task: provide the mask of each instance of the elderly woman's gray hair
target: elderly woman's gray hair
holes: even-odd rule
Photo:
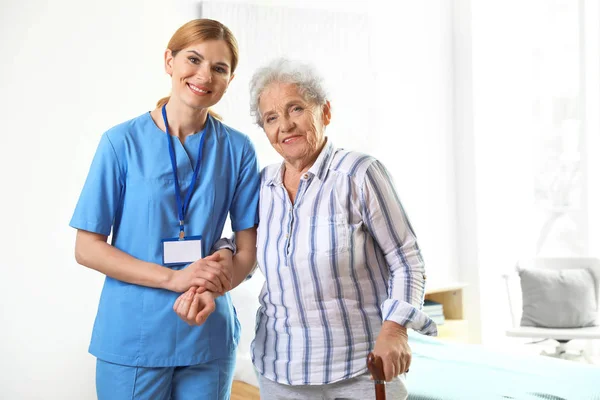
[[[250,107],[251,115],[255,118],[255,122],[262,127],[262,120],[259,108],[260,97],[264,90],[272,83],[284,83],[295,84],[299,89],[300,93],[306,101],[315,105],[320,106],[326,104],[327,100],[327,94],[323,86],[321,77],[311,65],[291,60],[281,58],[274,60],[266,66],[259,69],[254,73],[250,83]]]

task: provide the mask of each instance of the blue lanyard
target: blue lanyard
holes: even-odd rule
[[[169,148],[169,151],[174,178],[175,193],[176,197],[180,230],[179,239],[183,241],[184,235],[184,226],[185,216],[188,210],[191,199],[191,197],[198,175],[201,166],[202,154],[205,136],[206,127],[209,122],[207,118],[204,128],[200,134],[201,138],[199,143],[198,156],[196,164],[193,173],[192,180],[186,194],[184,203],[182,205],[181,191],[177,173],[177,167],[174,148],[172,140],[170,136],[169,131],[165,104],[162,108],[162,114],[165,126],[166,136]]]

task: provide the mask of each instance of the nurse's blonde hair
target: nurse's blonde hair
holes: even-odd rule
[[[178,52],[191,45],[200,42],[211,40],[223,40],[228,47],[231,53],[231,75],[235,72],[238,62],[239,53],[237,41],[231,31],[224,25],[216,20],[208,19],[194,19],[181,26],[174,34],[170,40],[167,47],[171,52],[174,58]],[[166,96],[157,102],[157,108],[160,108],[169,101],[170,96]],[[220,120],[222,119],[218,114],[209,109],[209,114]]]

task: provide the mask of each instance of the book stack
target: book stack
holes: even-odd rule
[[[443,310],[443,305],[440,303],[425,299],[423,307],[423,311],[438,325],[444,324],[445,320]]]

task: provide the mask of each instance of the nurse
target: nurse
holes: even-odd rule
[[[239,324],[228,291],[244,279],[255,263],[259,174],[254,147],[247,136],[224,124],[208,109],[220,100],[233,78],[238,60],[238,50],[235,38],[228,28],[215,20],[199,19],[188,22],[175,32],[164,55],[165,70],[172,80],[172,95],[158,102],[157,108],[111,128],[102,136],[70,224],[76,230],[76,262],[106,275],[89,349],[97,359],[96,383],[98,399],[229,399],[239,332]],[[199,287],[195,298],[187,300],[206,311],[198,317],[199,326],[185,324],[171,308],[179,294],[193,287]],[[226,241],[219,241],[228,213],[235,233],[235,249]],[[112,232],[110,245],[106,240]]]

